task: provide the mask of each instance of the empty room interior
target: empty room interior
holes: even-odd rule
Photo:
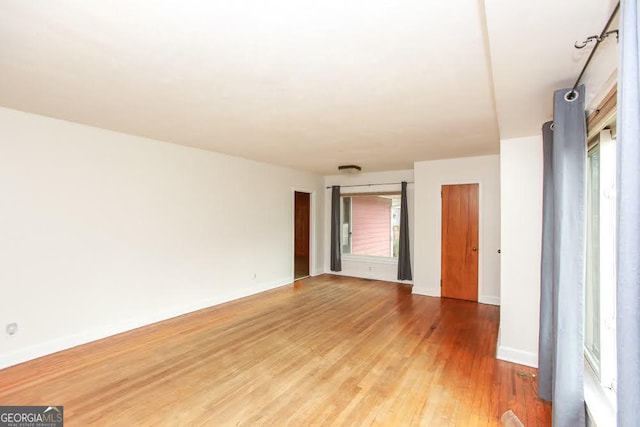
[[[324,1],[32,1],[0,0],[0,426],[42,406],[69,425],[185,425],[596,426],[631,425],[627,402],[638,382],[637,341],[625,341],[640,321],[625,316],[619,301],[637,302],[636,199],[623,196],[637,183],[631,170],[637,151],[621,144],[637,137],[637,57],[637,0],[509,1],[490,0],[433,2],[412,0]]]

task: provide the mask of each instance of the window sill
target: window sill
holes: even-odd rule
[[[397,265],[398,261],[398,258],[386,257],[373,256],[365,255],[350,255],[342,254],[342,260],[357,262],[382,264]]]
[[[584,394],[586,407],[588,415],[591,419],[596,427],[603,427],[616,425],[616,399],[615,392],[602,386],[599,381],[595,373],[586,359],[584,360]]]

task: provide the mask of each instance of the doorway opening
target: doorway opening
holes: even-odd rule
[[[311,203],[311,193],[295,191],[294,198],[294,280],[298,280],[310,276],[310,225]]]

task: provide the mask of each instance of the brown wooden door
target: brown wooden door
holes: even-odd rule
[[[310,209],[310,193],[295,192],[295,255],[300,256],[309,256],[309,231]]]
[[[448,185],[442,186],[442,227],[441,296],[446,297],[474,301],[478,300],[478,218],[479,188],[478,184],[464,184],[462,185]]]
[[[295,192],[294,209],[295,214],[294,221],[294,278],[305,277],[309,275],[310,239],[310,194],[302,192]]]

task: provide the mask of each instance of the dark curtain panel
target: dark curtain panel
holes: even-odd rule
[[[538,369],[538,393],[540,398],[551,402],[552,398],[554,340],[555,338],[554,322],[553,271],[554,260],[553,255],[553,157],[552,153],[553,143],[553,132],[551,128],[552,122],[547,122],[542,126],[543,144],[543,214],[542,237],[541,272],[539,340]]]
[[[585,277],[585,179],[586,157],[586,125],[584,105],[585,91],[583,85],[577,89],[578,95],[573,101],[566,98],[571,89],[565,89],[554,92],[554,117],[551,142],[551,164],[544,168],[545,182],[543,200],[548,204],[543,209],[543,261],[541,273],[541,298],[540,359],[542,363],[539,367],[539,395],[544,398],[551,396],[553,407],[553,426],[585,426],[583,366],[583,293]],[[549,132],[547,132],[545,144],[549,144]],[[545,193],[552,190],[552,197]]]
[[[340,186],[332,186],[331,222],[331,238],[330,261],[330,265],[331,271],[341,271],[341,245],[340,236],[341,232],[340,213]]]
[[[621,427],[638,425],[638,408],[640,408],[640,85],[640,54],[638,46],[640,35],[640,23],[638,19],[638,0],[623,0],[621,4],[618,97],[617,177],[618,189],[617,209],[618,215],[617,248],[617,425]]]
[[[400,223],[399,243],[398,264],[398,280],[412,280],[410,253],[409,228],[408,217],[407,186],[407,182],[402,181],[401,198]]]

